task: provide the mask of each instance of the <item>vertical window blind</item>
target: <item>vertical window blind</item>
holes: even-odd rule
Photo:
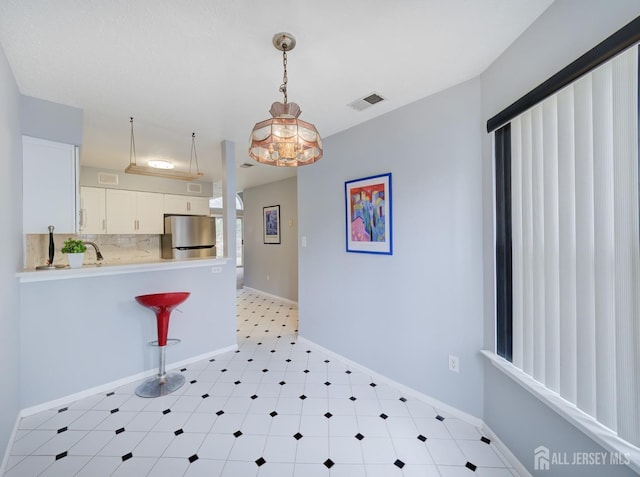
[[[497,172],[506,137],[509,141],[507,189],[496,173],[496,203],[506,189],[509,208],[497,203],[498,237],[502,235],[500,227],[509,226],[510,270],[500,264],[500,244],[497,248],[498,303],[502,303],[500,285],[510,273],[508,298],[511,333],[509,346],[501,342],[499,315],[498,352],[520,369],[634,445],[640,446],[640,250],[638,181],[638,47],[634,46],[598,67],[513,119],[495,132]],[[501,221],[499,215],[509,209],[508,220]]]

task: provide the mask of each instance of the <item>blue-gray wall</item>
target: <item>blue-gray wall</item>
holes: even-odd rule
[[[244,212],[244,285],[274,295],[294,301],[298,301],[298,248],[297,244],[298,226],[297,178],[288,179],[248,189],[243,192]],[[263,207],[280,204],[281,224],[281,244],[263,244]]]
[[[482,74],[482,120],[488,119],[567,65],[640,14],[640,2],[636,0],[556,0],[539,19]],[[636,475],[624,466],[604,467],[561,467],[536,473],[533,469],[533,454],[536,447],[542,444],[557,452],[594,451],[603,450],[573,426],[487,362],[486,367],[484,420],[534,475],[549,476],[601,476]],[[493,199],[491,136],[483,133],[483,166],[482,170],[484,203],[484,283],[485,349],[494,349]]]
[[[22,151],[19,118],[20,112],[20,97],[18,88],[3,50],[0,45],[0,221],[3,225],[3,231],[0,235],[0,361],[2,368],[0,377],[0,452],[6,448],[16,420],[19,407],[19,364],[17,358],[19,354],[19,324],[20,310],[18,282],[14,274],[22,265]]]
[[[478,417],[483,414],[483,363],[479,351],[483,344],[482,283],[482,212],[480,82],[477,78],[325,139],[323,159],[312,166],[298,170],[299,235],[307,237],[308,247],[299,248],[299,327],[301,336],[343,355],[390,378]],[[345,181],[388,172],[392,172],[393,256],[345,252]],[[460,356],[460,373],[448,371],[449,354]]]
[[[83,110],[57,103],[23,95],[20,99],[20,125],[22,134],[30,136],[68,144],[81,145],[83,141]]]

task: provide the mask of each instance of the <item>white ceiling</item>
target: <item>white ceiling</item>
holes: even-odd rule
[[[303,119],[315,124],[323,138],[481,74],[554,0],[144,0],[0,0],[0,39],[22,94],[84,109],[84,137],[81,153],[81,164],[121,170],[129,163],[129,115],[134,117],[138,165],[154,156],[170,158],[180,170],[188,169],[192,130],[196,135],[199,164],[209,180],[220,180],[220,141],[227,139],[236,143],[236,165],[251,161],[247,153],[248,136],[255,122],[268,118],[271,102],[283,100],[278,88],[282,80],[282,54],[271,45],[273,34],[286,30],[297,38],[297,47],[288,54],[289,101],[300,104]],[[238,190],[295,175],[295,170],[259,165],[249,169],[237,169]],[[348,104],[375,91],[387,100],[361,112],[353,110]]]

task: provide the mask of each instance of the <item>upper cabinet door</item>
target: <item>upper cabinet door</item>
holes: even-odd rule
[[[65,233],[74,234],[77,230],[78,189],[77,172],[77,146],[30,137],[23,136],[23,233],[41,234],[48,233],[48,226],[53,224],[56,233]]]
[[[79,233],[84,234],[106,234],[106,196],[105,189],[92,187],[80,187],[80,214]]]
[[[189,196],[169,194],[164,194],[164,213],[167,214],[194,215],[209,215],[209,199],[204,197]]]
[[[189,202],[189,213],[195,215],[210,215],[209,198],[203,197],[190,197]]]
[[[164,234],[164,217],[163,213],[164,209],[163,198],[163,194],[157,193],[137,192],[137,229],[135,233],[142,234]]]
[[[132,234],[136,233],[137,220],[136,211],[136,192],[132,191],[113,189],[106,189],[106,210],[107,234]]]

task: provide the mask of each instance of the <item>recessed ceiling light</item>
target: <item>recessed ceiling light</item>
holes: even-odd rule
[[[148,166],[153,168],[162,169],[173,169],[174,167],[173,163],[163,160],[151,160],[149,161],[148,162]]]

